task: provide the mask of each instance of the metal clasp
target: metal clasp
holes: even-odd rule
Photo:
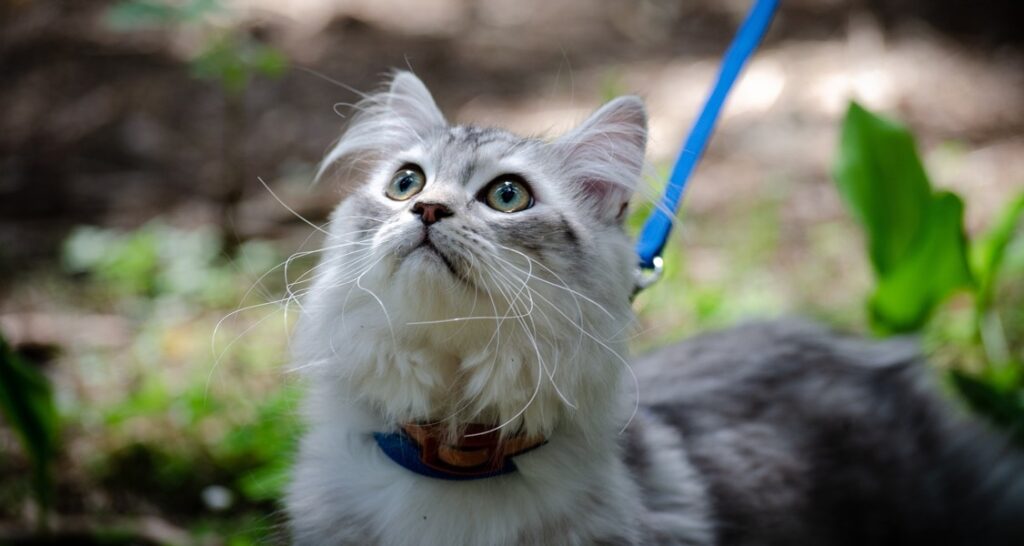
[[[653,268],[649,269],[638,267],[634,273],[634,278],[635,286],[633,296],[654,283],[661,278],[664,267],[664,262],[661,256],[657,256],[652,259]]]

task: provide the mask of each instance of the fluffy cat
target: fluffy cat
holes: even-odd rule
[[[308,425],[286,501],[293,541],[301,545],[718,544],[1024,544],[1024,464],[994,436],[945,407],[925,377],[923,367],[903,342],[869,343],[840,337],[816,327],[794,322],[756,324],[691,340],[632,362],[626,361],[636,258],[621,221],[644,164],[647,115],[638,97],[622,97],[608,103],[577,128],[550,142],[497,130],[448,124],[424,85],[409,72],[397,72],[387,89],[365,98],[342,138],[324,159],[321,175],[352,189],[331,217],[325,246],[295,332],[294,365],[303,371],[309,388],[305,406]]]

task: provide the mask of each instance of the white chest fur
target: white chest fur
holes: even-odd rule
[[[320,422],[314,421],[306,438],[288,498],[296,544],[476,545],[549,544],[590,544],[599,538],[613,537],[626,543],[635,541],[640,510],[635,499],[639,497],[614,448],[599,449],[570,431],[552,438],[547,445],[516,458],[518,473],[475,481],[454,482],[418,476],[394,463],[381,452],[370,434],[379,424],[368,414],[330,394],[330,386],[315,388],[308,403],[315,406]],[[321,418],[326,415],[338,416],[328,423]]]

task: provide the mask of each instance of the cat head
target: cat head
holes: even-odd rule
[[[468,422],[492,423],[508,431],[547,434],[562,423],[578,421],[608,409],[625,367],[625,341],[632,318],[630,303],[636,258],[622,225],[627,204],[641,176],[646,142],[646,113],[637,97],[622,97],[607,103],[571,132],[549,141],[522,137],[503,130],[448,124],[423,83],[409,72],[397,72],[386,89],[363,99],[343,136],[322,161],[321,180],[352,189],[333,213],[313,285],[302,301],[303,316],[297,328],[296,363],[337,379],[348,395],[366,402],[392,421],[444,421],[456,428]]]

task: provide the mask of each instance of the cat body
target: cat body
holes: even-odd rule
[[[795,320],[751,324],[698,337],[640,358],[635,366],[642,379],[645,409],[635,429],[653,428],[657,434],[676,439],[703,486],[712,508],[716,544],[739,545],[1001,545],[1024,544],[1024,459],[1008,442],[956,412],[942,396],[910,339],[870,342],[838,335],[820,327]],[[650,433],[647,441],[632,441],[628,451],[637,476],[649,475]]]
[[[763,324],[690,340],[630,363],[625,359],[635,258],[622,224],[624,209],[641,175],[647,122],[641,101],[630,96],[610,102],[573,131],[553,141],[519,137],[501,130],[448,125],[422,83],[409,73],[397,73],[387,90],[366,97],[346,132],[324,161],[320,178],[340,178],[352,191],[332,214],[322,255],[302,304],[294,342],[294,360],[310,387],[305,404],[307,426],[286,502],[295,544],[478,545],[555,544],[917,544],[1017,544],[1024,535],[1017,512],[1024,507],[1024,468],[995,438],[946,409],[922,376],[923,368],[902,345],[858,343],[800,323]],[[442,479],[411,469],[384,449],[380,435],[401,436],[414,423],[429,423],[441,431],[430,441],[443,446],[462,445],[480,425],[501,438],[499,445],[536,437],[544,443],[511,458],[512,471],[480,479]]]

